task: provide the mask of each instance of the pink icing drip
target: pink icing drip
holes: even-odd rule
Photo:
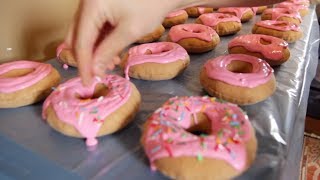
[[[129,52],[127,53],[129,54],[125,68],[125,75],[126,79],[129,79],[129,68],[132,66],[149,62],[157,63],[161,63],[161,64],[173,62],[180,60],[185,60],[189,57],[185,49],[183,48],[179,45],[175,43],[169,42],[158,42],[154,43],[144,44],[130,48]],[[145,54],[148,50],[152,52],[152,54]]]
[[[300,21],[301,22],[302,20],[300,14],[296,11],[291,9],[285,8],[269,8],[271,9],[267,9],[263,12],[266,14],[271,14],[272,18],[272,20],[277,20],[282,17],[287,17],[296,19]]]
[[[230,7],[228,8],[220,8],[219,7],[218,12],[223,13],[235,13],[238,18],[241,19],[243,15],[244,14],[249,11],[253,11],[252,10],[251,8],[240,8]]]
[[[51,104],[58,118],[62,121],[71,125],[77,129],[79,133],[87,139],[86,143],[89,147],[97,144],[96,136],[105,118],[115,111],[127,101],[131,93],[131,87],[130,82],[123,78],[115,75],[107,75],[102,79],[96,78],[90,86],[86,87],[82,86],[82,83],[79,77],[71,79],[57,87],[57,90],[53,91],[43,104],[43,118],[46,119],[46,110]],[[101,83],[108,87],[108,94],[95,99],[86,99],[84,98],[92,98],[96,85]],[[77,97],[78,95],[86,100],[83,100]]]
[[[181,39],[190,38],[195,38],[203,40],[209,42],[213,40],[213,36],[216,36],[217,34],[211,27],[200,24],[180,24],[182,25],[177,25],[172,27],[169,32],[168,34],[171,39],[173,42],[177,42],[181,40]]]
[[[244,145],[252,136],[250,129],[251,126],[247,116],[242,111],[239,107],[233,104],[218,102],[215,98],[203,97],[176,97],[170,99],[149,118],[147,130],[144,141],[144,145],[145,151],[150,160],[152,168],[155,170],[154,161],[166,157],[193,156],[222,159],[226,161],[235,168],[239,170],[244,170],[246,163],[246,150]],[[191,125],[193,116],[198,113],[204,113],[208,118],[211,123],[211,133],[207,136],[200,136],[194,135],[186,131]]]
[[[256,87],[269,81],[273,74],[273,70],[267,62],[261,59],[252,56],[241,54],[228,54],[230,55],[221,56],[214,59],[210,60],[206,63],[204,67],[209,78],[222,81],[229,84],[237,86],[252,88]],[[234,60],[238,60],[252,64],[252,73],[235,73],[227,70],[227,66]]]
[[[188,13],[184,10],[178,10],[173,12],[172,12],[167,15],[166,18],[171,18],[185,14],[186,14]]]
[[[209,26],[214,27],[221,22],[236,22],[240,23],[241,22],[239,18],[235,16],[229,14],[219,13],[207,13],[209,14],[204,14],[199,17],[202,23],[205,25]]]
[[[33,69],[35,70],[31,72],[26,75],[19,77],[5,78],[1,78],[0,76],[0,92],[3,93],[9,93],[17,91],[31,86],[35,84],[44,78],[50,73],[52,69],[52,65],[37,62],[23,60],[19,61],[11,62],[0,65],[0,75],[2,75],[10,71],[20,69]]]
[[[265,57],[269,59],[275,60],[279,60],[284,57],[283,56],[283,50],[287,48],[289,44],[285,41],[281,39],[275,37],[264,35],[252,34],[248,34],[250,35],[246,35],[238,36],[230,41],[228,47],[230,48],[238,46],[241,46],[248,50],[252,52],[258,52],[262,54]],[[271,43],[266,45],[260,43],[261,38],[262,39]]]
[[[256,25],[259,26],[271,29],[282,31],[301,31],[298,25],[295,24],[290,22],[284,21],[265,20],[263,21],[257,22]],[[286,26],[278,26],[281,25],[283,24]]]

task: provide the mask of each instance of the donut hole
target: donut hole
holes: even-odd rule
[[[144,54],[147,55],[154,54],[158,54],[170,51],[172,49],[170,47],[166,47],[162,49],[160,49],[160,51],[153,52],[149,49],[146,50]]]
[[[104,97],[105,96],[109,93],[110,89],[104,84],[100,83],[96,85],[95,88],[94,92],[92,96],[82,96],[78,94],[76,94],[76,97],[81,100],[96,99],[102,96]]]
[[[246,62],[238,60],[234,60],[229,64],[227,66],[227,70],[232,72],[235,73],[252,73],[253,68],[251,63]]]
[[[190,127],[187,129],[185,130],[188,132],[194,135],[199,136],[204,135],[208,135],[210,134],[212,130],[211,129],[211,123],[207,117],[204,113],[199,113],[195,116],[197,116],[197,121],[194,120]]]
[[[0,78],[12,78],[26,76],[28,74],[33,72],[34,71],[36,70],[32,68],[27,68],[29,69],[15,69],[1,75],[0,74]]]
[[[272,44],[272,42],[263,38],[260,38],[260,43],[263,45],[268,45]]]

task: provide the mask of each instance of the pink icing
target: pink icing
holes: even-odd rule
[[[237,86],[252,88],[256,87],[269,81],[273,74],[273,70],[267,62],[261,59],[252,56],[241,54],[228,54],[230,55],[221,56],[214,59],[210,60],[206,63],[204,67],[209,78],[225,82],[226,83]],[[227,66],[234,60],[238,60],[252,64],[252,73],[235,73],[227,70]]]
[[[167,15],[166,18],[171,18],[185,14],[187,15],[187,12],[184,10],[178,10],[173,12],[172,12]]]
[[[280,31],[301,31],[298,25],[295,24],[290,22],[284,21],[267,20],[265,20],[263,21],[257,22],[256,25],[259,26]],[[284,25],[286,26],[283,26]]]
[[[285,8],[290,9],[296,11],[304,10],[308,9],[307,5],[303,4],[303,2],[297,3],[299,2],[281,2],[283,3],[276,4],[275,7],[278,8]]]
[[[126,79],[129,79],[129,68],[132,66],[149,62],[157,63],[161,63],[161,64],[174,62],[180,60],[185,60],[189,57],[185,49],[183,48],[178,44],[170,42],[155,42],[157,43],[152,43],[144,44],[130,48],[128,54],[129,55],[127,61],[125,68],[125,75]],[[151,50],[151,55],[150,52],[146,52]]]
[[[35,84],[46,77],[52,70],[52,66],[51,65],[42,63],[24,60],[20,60],[22,61],[16,61],[3,64],[0,65],[0,75],[2,75],[10,71],[20,69],[33,69],[33,71],[24,76],[8,78],[1,78],[0,76],[0,92],[3,93],[9,93],[17,91],[31,86]]]
[[[236,22],[241,23],[240,19],[237,17],[233,15],[221,13],[207,13],[209,14],[204,14],[199,17],[201,21],[203,24],[208,26],[215,27],[217,25],[221,22]]]
[[[56,90],[51,93],[45,101],[43,105],[43,118],[46,119],[46,109],[51,105],[59,119],[64,122],[76,128],[80,134],[86,138],[86,144],[89,146],[97,145],[97,141],[96,137],[98,132],[106,117],[115,111],[125,103],[126,103],[130,96],[131,92],[131,87],[130,82],[123,78],[115,75],[107,75],[102,79],[98,78],[94,79],[91,85],[87,87],[84,87],[79,77],[71,79],[57,87]],[[90,99],[93,95],[96,85],[101,83],[108,87],[108,94],[95,99]],[[82,100],[78,97],[84,98]]]
[[[286,17],[293,18],[299,20],[300,23],[302,20],[300,14],[295,10],[290,9],[286,8],[269,8],[271,9],[266,9],[264,12],[264,14],[271,14],[272,21],[273,20],[277,20],[282,17]]]
[[[283,58],[283,50],[287,48],[288,47],[288,43],[282,39],[271,36],[254,34],[248,34],[250,35],[246,35],[238,36],[229,42],[228,47],[230,48],[238,46],[242,46],[243,47],[251,52],[258,52],[262,54],[265,57],[269,59],[275,60],[279,60]],[[261,38],[262,39],[266,41],[271,43],[266,45],[260,43]]]
[[[218,12],[223,13],[235,13],[238,18],[241,19],[244,14],[249,11],[253,11],[252,10],[251,8],[240,8],[231,7],[227,8],[220,8],[219,7]]]
[[[168,34],[170,38],[173,42],[177,42],[181,40],[181,39],[190,38],[195,38],[203,40],[209,42],[211,42],[214,36],[217,36],[217,34],[211,27],[200,24],[180,24],[182,25],[178,25],[174,26],[170,29]]]
[[[229,103],[221,102],[214,98],[204,97],[175,97],[170,99],[148,119],[148,126],[145,133],[144,146],[145,151],[150,160],[152,169],[155,170],[154,161],[162,158],[169,157],[192,156],[197,157],[200,162],[203,157],[221,159],[227,162],[236,169],[241,170],[245,168],[247,156],[244,143],[248,141],[252,136],[251,129],[250,131],[251,125],[248,118],[238,106]],[[202,135],[198,136],[186,131],[186,129],[190,128],[192,121],[192,117],[195,117],[197,113],[204,113],[209,119],[211,126],[211,133],[208,135]],[[198,120],[194,119],[195,123]]]

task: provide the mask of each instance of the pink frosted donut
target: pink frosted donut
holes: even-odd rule
[[[48,96],[43,105],[43,118],[47,120],[48,124],[53,128],[63,134],[74,137],[86,138],[86,144],[89,146],[93,146],[97,144],[97,140],[96,137],[112,133],[124,127],[131,121],[138,109],[141,99],[138,91],[133,84],[125,79],[115,75],[107,75],[102,79],[96,77],[90,86],[84,87],[79,77],[71,79],[60,85]]]
[[[245,22],[249,21],[253,18],[254,14],[253,10],[250,8],[246,7],[240,8],[233,7],[230,7],[226,8],[220,8],[219,7],[218,12],[223,13],[231,14],[236,16],[242,21],[240,22]]]
[[[50,64],[46,64],[32,61],[21,60],[2,64],[0,66],[0,108],[11,108],[23,106],[32,104],[37,102],[45,98],[51,92],[51,88],[59,83],[60,79],[60,75]]]
[[[298,11],[286,8],[269,8],[264,11],[261,17],[261,20],[271,20],[282,21],[286,21],[291,22],[298,25],[301,24],[302,19]]]
[[[302,17],[303,17],[308,14],[309,11],[308,8],[309,5],[308,5],[303,2],[281,2],[283,3],[276,4],[275,7],[278,8],[285,8],[293,10],[298,11]]]
[[[66,64],[70,66],[77,67],[77,63],[73,55],[72,50],[65,44],[67,43],[61,43],[58,47],[56,51],[56,55],[57,59],[61,61],[64,64]]]
[[[219,36],[234,34],[241,30],[242,24],[241,26],[241,22],[239,18],[235,16],[230,14],[218,13],[207,13],[209,14],[204,14],[199,17],[196,21],[196,23],[205,24],[203,25],[209,26],[215,30]]]
[[[177,10],[179,11],[175,11],[168,14],[164,20],[162,24],[165,28],[169,28],[175,25],[181,24],[185,23],[188,18],[188,15],[186,11],[184,10]]]
[[[216,46],[220,41],[220,39],[217,33],[211,27],[200,24],[184,24],[180,25],[177,25],[172,27],[169,32],[168,35],[168,41],[171,41],[177,43],[187,50],[188,52],[193,53],[200,53],[208,51],[214,49]]]
[[[179,45],[175,43],[169,42],[159,42],[155,43],[144,44],[130,48],[128,52],[125,56],[123,62],[123,66],[124,72],[126,79],[129,79],[129,76],[139,79],[150,80],[162,80],[171,79],[175,77],[185,69],[189,65],[190,59],[188,54],[184,48]]]
[[[203,97],[174,97],[165,102],[163,106],[155,111],[146,122],[142,138],[142,142],[145,152],[149,159],[153,170],[157,169],[166,175],[174,179],[230,179],[244,172],[251,164],[255,157],[257,146],[254,130],[251,125],[246,114],[236,105],[219,101],[215,98]],[[221,169],[224,173],[218,173]],[[207,169],[215,169],[210,171]]]
[[[265,60],[272,66],[279,65],[285,62],[289,59],[290,55],[290,53],[287,42],[279,38],[273,37],[273,36],[253,34],[247,34],[249,35],[244,35],[238,36],[231,40],[228,45],[228,49],[230,54],[245,54],[254,56]]]
[[[213,12],[213,8],[207,7],[190,7],[185,9],[189,16],[192,17],[196,18],[197,17],[203,14],[207,13],[211,13]]]
[[[207,61],[203,68],[201,72],[200,79],[201,83],[204,88],[210,95],[218,97],[234,103],[243,105],[252,104],[262,101],[272,95],[275,90],[275,78],[273,74],[273,70],[267,62],[263,60],[256,57],[242,54],[228,54],[230,55],[221,56]]]

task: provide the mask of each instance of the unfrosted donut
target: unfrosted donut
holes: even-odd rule
[[[188,18],[188,14],[187,13],[185,10],[177,10],[179,11],[175,11],[168,14],[165,18],[162,24],[165,28],[169,28],[175,25],[181,24],[185,23]]]

